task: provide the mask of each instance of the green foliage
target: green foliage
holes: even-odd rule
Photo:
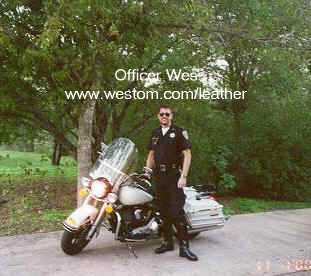
[[[236,185],[234,178],[234,176],[228,172],[228,167],[230,159],[232,159],[232,153],[229,148],[225,147],[223,147],[218,149],[218,153],[214,155],[212,155],[212,165],[216,168],[216,172],[219,176],[218,185],[220,186],[218,190],[218,191],[223,192],[223,191],[233,189]]]
[[[1,126],[0,143],[16,142],[23,136],[23,143],[35,139],[44,141],[53,138],[72,156],[76,154],[78,121],[83,101],[68,101],[64,99],[64,90],[124,90],[132,88],[143,89],[145,84],[140,81],[115,81],[114,74],[116,69],[142,68],[147,71],[162,72],[168,67],[190,71],[194,68],[201,69],[210,77],[217,75],[215,82],[207,85],[212,89],[219,87],[231,90],[247,90],[246,100],[192,101],[143,101],[111,100],[97,102],[94,123],[94,154],[102,141],[108,143],[116,136],[127,136],[134,140],[141,152],[140,166],[144,164],[150,132],[158,123],[155,114],[160,103],[170,104],[176,109],[175,122],[188,130],[192,144],[193,160],[189,182],[193,184],[210,182],[216,184],[221,192],[234,192],[239,194],[282,199],[308,199],[311,195],[310,181],[311,131],[310,60],[311,14],[309,5],[305,0],[282,1],[225,0],[197,1],[117,1],[113,0],[97,1],[48,1],[2,1],[0,19],[0,106]],[[13,153],[6,159],[3,153],[0,162],[2,175],[13,177],[17,175],[32,176],[57,174],[61,175],[74,174],[74,164],[70,161],[57,169],[48,167],[47,158],[35,157],[36,161],[17,163]],[[166,80],[151,87],[162,91],[166,89],[185,90],[202,85],[196,82],[170,82]]]
[[[43,214],[43,220],[47,222],[57,223],[59,224],[63,222],[69,214],[69,212],[67,211],[55,210],[51,209],[53,210],[46,210]]]

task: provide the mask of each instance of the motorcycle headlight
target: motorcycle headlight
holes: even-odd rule
[[[111,185],[107,180],[103,179],[99,179],[92,182],[91,190],[91,193],[95,196],[99,198],[103,198],[104,197],[109,193],[111,189]]]

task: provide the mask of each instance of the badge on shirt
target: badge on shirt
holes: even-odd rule
[[[189,138],[188,133],[185,129],[184,131],[183,129],[182,134],[184,137],[184,138],[188,140]]]
[[[155,145],[158,143],[159,137],[152,137],[152,144]]]
[[[169,136],[172,138],[176,138],[174,137],[176,136],[174,132],[172,132],[172,134],[171,132]]]

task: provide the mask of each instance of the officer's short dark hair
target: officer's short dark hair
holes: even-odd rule
[[[170,109],[171,112],[174,113],[174,111],[170,106],[166,105],[161,105],[159,108],[159,112],[161,108],[162,109]]]

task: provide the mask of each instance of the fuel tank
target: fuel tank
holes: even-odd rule
[[[135,205],[144,204],[149,202],[153,200],[153,196],[145,190],[143,189],[138,186],[127,185],[125,186],[120,187],[119,194],[119,198],[120,202],[124,205]]]

